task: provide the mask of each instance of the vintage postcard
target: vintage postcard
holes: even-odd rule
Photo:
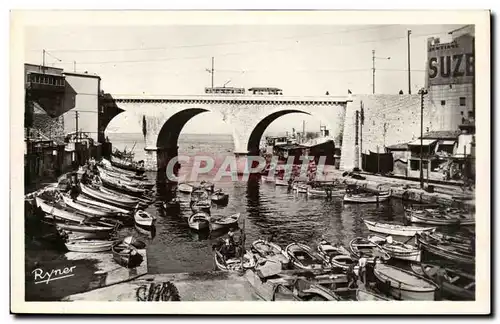
[[[12,11],[11,16],[11,313],[218,314],[490,314],[490,13],[486,11],[225,11]]]

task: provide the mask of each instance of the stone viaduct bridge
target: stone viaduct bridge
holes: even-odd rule
[[[299,97],[256,95],[201,95],[199,96],[182,96],[156,97],[152,96],[130,97],[113,96],[108,98],[105,107],[115,106],[115,112],[104,125],[104,129],[117,114],[127,114],[128,120],[136,120],[138,124],[143,130],[146,154],[145,164],[147,169],[153,171],[164,169],[171,158],[177,156],[178,140],[181,130],[190,119],[199,114],[211,112],[216,114],[233,128],[234,152],[237,157],[255,154],[258,152],[261,138],[267,127],[276,119],[289,113],[301,113],[314,116],[318,119],[330,130],[330,134],[334,139],[337,147],[341,141],[347,104],[349,97],[322,96],[318,97]]]

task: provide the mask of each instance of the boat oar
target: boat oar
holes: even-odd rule
[[[409,241],[415,238],[415,236],[412,236],[402,244],[407,244],[409,242],[411,242]]]

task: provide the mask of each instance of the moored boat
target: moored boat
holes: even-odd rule
[[[83,222],[87,217],[84,215],[75,212],[66,207],[62,206],[55,202],[51,201],[45,200],[37,196],[35,198],[37,206],[41,208],[45,213],[51,215],[56,218],[63,220],[71,221],[79,223]]]
[[[146,189],[144,188],[135,187],[125,184],[122,183],[121,180],[107,176],[106,174],[102,174],[101,173],[100,178],[103,184],[112,188],[117,189],[136,196],[138,195],[142,195],[146,193]]]
[[[131,210],[118,207],[95,200],[86,198],[84,196],[80,195],[76,197],[77,202],[79,202],[92,206],[96,208],[102,208],[126,215],[131,214]]]
[[[345,194],[343,199],[345,203],[379,203],[387,201],[390,197],[390,193],[381,193],[377,194],[369,193],[348,193],[346,194]]]
[[[122,160],[112,156],[110,162],[112,166],[125,170],[141,173],[145,171],[144,167],[140,166],[138,163],[126,161]]]
[[[275,180],[275,185],[278,186],[282,186],[287,187],[289,186],[289,182],[283,179],[277,178]]]
[[[287,268],[290,262],[288,257],[281,248],[280,246],[274,243],[260,239],[253,242],[251,248],[253,253],[263,258],[272,260],[276,261],[280,263],[283,269]]]
[[[440,286],[442,294],[453,299],[466,300],[475,300],[475,276],[461,271],[429,264],[423,263],[420,266],[424,274]]]
[[[119,264],[127,268],[134,268],[140,265],[143,260],[143,256],[139,252],[137,248],[134,244],[129,243],[129,236],[123,240],[116,242],[112,247],[112,252],[114,261]]]
[[[349,266],[356,263],[356,260],[354,260],[345,248],[334,246],[330,243],[324,240],[322,240],[317,247],[318,252],[324,256],[329,262],[333,267],[339,268],[343,270],[348,270]]]
[[[421,251],[415,246],[414,246],[393,240],[391,236],[386,238],[375,235],[368,236],[368,240],[376,244],[390,255],[392,259],[398,259],[419,262],[421,261]]]
[[[395,224],[389,224],[366,220],[364,219],[365,224],[370,231],[380,233],[391,235],[406,236],[414,236],[418,233],[427,232],[431,232],[435,231],[436,227],[425,227],[407,226]]]
[[[358,237],[353,239],[349,242],[349,246],[350,250],[354,257],[359,259],[362,255],[366,257],[369,261],[373,261],[375,257],[379,257],[382,260],[386,261],[390,259],[390,255],[385,251],[377,245],[365,238],[361,237]]]
[[[292,185],[292,190],[297,193],[307,193],[307,190],[309,186],[305,183],[295,182]]]
[[[116,173],[98,167],[99,173],[99,175],[104,175],[108,177],[113,178],[120,182],[122,184],[134,187],[140,187],[150,189],[156,184],[148,181],[132,179],[124,175]]]
[[[219,205],[226,205],[228,204],[229,194],[225,193],[223,193],[221,189],[216,190],[211,196],[211,201],[216,204]]]
[[[220,229],[224,228],[235,227],[238,225],[238,221],[240,217],[240,213],[237,213],[232,215],[219,217],[210,217],[209,222],[209,226],[211,231],[219,230]]]
[[[103,240],[87,240],[79,240],[69,241],[65,243],[67,249],[72,252],[96,253],[99,252],[109,251],[114,243],[113,241]]]
[[[318,253],[316,253],[308,246],[304,244],[298,243],[291,243],[285,248],[285,252],[287,256],[291,261],[294,266],[299,269],[310,270],[324,270],[331,269],[331,266],[328,261],[322,256]]]
[[[163,205],[164,209],[168,211],[173,210],[179,210],[180,208],[180,199],[176,197],[173,198],[167,202],[163,202]]]
[[[452,214],[448,214],[444,211],[439,212],[422,209],[418,210],[412,209],[405,209],[405,215],[408,220],[413,223],[418,223],[434,225],[455,225],[466,226],[475,224],[475,219],[469,216],[464,215],[460,213]]]
[[[378,282],[383,286],[388,283],[389,292],[394,298],[402,300],[435,300],[435,292],[439,287],[433,282],[423,277],[406,270],[381,263],[376,263],[374,269],[374,275]]]
[[[358,289],[356,293],[356,299],[359,301],[388,301],[392,299],[390,299],[386,297],[369,291],[364,289]]]
[[[222,271],[240,271],[246,269],[253,268],[255,264],[254,257],[252,253],[248,251],[244,254],[242,258],[238,256],[227,258],[222,255],[220,249],[214,249],[214,261],[216,268]],[[241,262],[243,258],[243,263]]]
[[[450,244],[442,244],[436,241],[429,238],[425,233],[417,234],[417,244],[419,248],[444,259],[457,263],[465,265],[472,266],[475,264],[475,256],[472,250],[467,253],[461,248],[454,247]]]
[[[99,207],[93,206],[87,203],[81,202],[77,202],[76,199],[74,200],[65,194],[60,194],[63,200],[66,205],[79,211],[90,215],[102,217],[113,217],[118,216],[117,212],[103,207]]]
[[[307,189],[307,193],[308,197],[340,197],[344,195],[346,191],[344,190],[346,189],[327,188],[329,187],[321,188],[316,188],[308,187]]]
[[[190,183],[179,183],[177,189],[179,192],[189,194],[195,189],[195,185]]]
[[[98,189],[93,188],[83,184],[80,184],[80,186],[82,193],[94,199],[118,206],[122,208],[131,209],[135,207],[139,202],[138,198],[132,199],[127,197],[121,196],[116,193],[113,193],[109,191],[104,190],[102,187]]]
[[[196,230],[200,230],[207,229],[209,226],[209,220],[210,216],[206,213],[202,212],[198,212],[191,215],[188,219],[188,224],[190,228]]]
[[[154,225],[155,219],[148,213],[142,210],[137,210],[134,215],[134,219],[137,226],[138,225],[142,227],[151,227]]]

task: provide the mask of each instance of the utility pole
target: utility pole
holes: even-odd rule
[[[76,72],[76,61],[74,61],[73,63],[74,69],[75,74]]]
[[[407,36],[408,48],[408,69],[408,94],[411,94],[411,74],[410,53],[410,40],[411,30],[408,30]]]
[[[75,111],[75,115],[76,131],[76,139],[78,143],[79,140],[78,125],[79,113],[78,111]]]
[[[390,60],[390,57],[375,57],[375,50],[372,50],[372,93],[375,94],[375,60],[378,59],[383,59]]]
[[[420,140],[421,138],[420,153],[420,185],[422,189],[424,188],[423,171],[423,118],[424,100],[424,96],[428,93],[426,89],[423,88],[419,90],[418,94],[420,94],[421,100],[421,133]]]
[[[42,62],[42,67],[45,67],[45,53],[46,53],[45,49],[43,49]]]
[[[375,50],[372,50],[372,93],[375,94]]]
[[[211,76],[211,86],[213,90],[214,87],[214,57],[212,57],[212,61]]]

